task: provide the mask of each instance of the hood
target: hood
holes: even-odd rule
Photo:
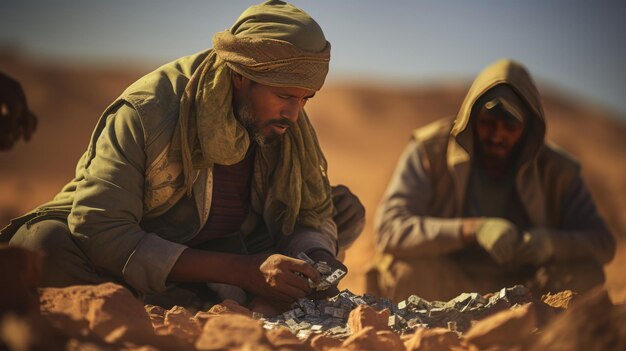
[[[460,153],[465,155],[449,155],[451,163],[461,160],[469,160],[473,154],[473,135],[471,119],[475,115],[474,111],[478,101],[495,87],[504,84],[509,86],[527,106],[527,118],[524,144],[521,154],[521,163],[525,163],[535,158],[538,152],[544,143],[546,129],[543,109],[541,105],[539,93],[532,79],[524,66],[514,60],[504,59],[492,64],[483,70],[475,79],[466,96],[456,117],[451,133],[450,143],[455,144],[449,150],[454,153]]]

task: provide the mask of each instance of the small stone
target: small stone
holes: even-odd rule
[[[382,350],[389,351],[404,350],[404,345],[398,335],[392,332],[384,332],[377,333],[373,327],[366,327],[357,333],[353,334],[342,343],[342,348],[346,350]]]
[[[549,293],[542,296],[541,299],[542,302],[554,308],[567,309],[571,303],[572,299],[574,299],[577,294],[570,290],[567,290],[553,294]]]
[[[456,333],[443,328],[435,328],[431,329],[423,328],[418,328],[414,334],[405,342],[406,351],[429,351],[450,350],[454,347],[460,347],[460,339]]]
[[[262,346],[266,343],[264,332],[260,322],[238,314],[231,315],[223,315],[218,318],[211,319],[205,324],[201,334],[195,343],[195,347],[199,350],[214,350],[240,348],[246,346],[250,348],[259,349],[270,349]]]
[[[389,330],[388,321],[390,317],[390,311],[385,309],[380,312],[369,306],[365,305],[360,305],[352,310],[349,315],[348,322],[348,326],[353,333],[357,332],[369,326],[377,330]]]
[[[333,349],[341,347],[342,341],[338,339],[322,334],[321,334],[312,338],[310,342],[310,346],[315,350],[324,350],[324,351]]]
[[[209,312],[215,314],[238,314],[250,317],[252,317],[252,311],[233,300],[229,299],[226,299],[220,303],[213,306],[209,309]]]
[[[523,342],[525,338],[528,338],[537,327],[535,312],[533,305],[530,303],[520,307],[499,312],[475,323],[465,335],[466,340],[481,348],[485,348],[497,345],[512,345]]]
[[[283,327],[280,327],[267,331],[266,336],[270,344],[276,349],[290,348],[289,349],[301,347],[303,344],[301,340],[288,329]]]

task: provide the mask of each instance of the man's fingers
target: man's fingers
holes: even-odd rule
[[[309,293],[310,288],[308,283],[308,279],[298,276],[292,272],[290,272],[286,274],[284,278],[284,282],[290,286],[291,286],[300,290],[305,294]]]
[[[340,213],[349,209],[353,207],[353,201],[350,201],[349,197],[343,196],[345,197],[338,198],[334,198],[333,200],[333,204],[335,207],[338,213]]]
[[[332,186],[332,195],[333,197],[338,196],[342,196],[348,193],[350,193],[349,192],[348,188],[342,185]]]
[[[296,287],[287,282],[283,282],[286,283],[280,287],[280,292],[288,296],[291,300],[292,301],[302,297],[304,297],[309,293],[309,289],[307,284],[305,290],[301,289],[300,287]],[[303,280],[299,278],[294,276],[296,278],[301,280]]]
[[[533,250],[532,246],[528,245],[522,245],[518,250],[517,254],[520,258],[521,261],[525,263],[529,263],[532,261],[531,259],[533,255]]]
[[[352,221],[356,221],[358,216],[356,211],[354,208],[350,208],[343,212],[340,212],[335,216],[333,218],[334,221],[337,226],[340,227],[344,226],[346,223],[350,223]]]
[[[319,282],[320,278],[319,272],[311,265],[304,261],[297,259],[290,260],[291,265],[289,269],[294,272],[299,272],[311,279],[315,282]]]

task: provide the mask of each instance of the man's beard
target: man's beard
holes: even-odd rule
[[[281,139],[281,135],[276,135],[266,136],[262,134],[261,129],[266,126],[272,123],[276,123],[275,121],[271,121],[267,124],[261,126],[257,126],[256,120],[252,113],[251,108],[249,102],[244,100],[240,104],[236,109],[235,113],[238,120],[247,131],[250,137],[260,146],[271,144]]]
[[[261,134],[260,129],[256,126],[255,119],[251,111],[250,105],[248,101],[244,101],[236,108],[236,116],[241,124],[247,131],[250,137],[260,146],[267,145],[270,141]]]

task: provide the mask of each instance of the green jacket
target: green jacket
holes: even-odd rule
[[[183,187],[182,166],[179,159],[170,155],[169,146],[178,118],[180,98],[190,77],[209,52],[205,51],[167,64],[141,78],[130,86],[104,112],[96,126],[88,148],[78,163],[75,177],[52,201],[41,206],[29,214],[13,221],[1,234],[2,241],[8,241],[13,233],[25,222],[55,217],[67,220],[73,238],[95,266],[106,273],[122,279],[141,293],[156,293],[164,290],[166,277],[184,249],[188,248],[183,244],[195,236],[206,223],[211,206],[212,188],[212,168],[196,170],[192,196],[187,198]],[[337,253],[337,231],[333,220],[326,220],[319,231],[298,225],[292,235],[279,239],[277,251],[295,257],[299,252],[320,248]]]
[[[402,155],[376,215],[376,240],[379,251],[398,257],[415,257],[447,254],[459,251],[465,246],[460,236],[463,217],[467,217],[465,208],[472,165],[473,149],[473,140],[470,120],[475,102],[487,91],[498,84],[508,84],[520,95],[530,108],[532,115],[527,126],[530,130],[520,157],[520,161],[515,178],[515,193],[523,211],[522,215],[528,219],[531,228],[544,228],[549,230],[555,242],[555,259],[563,261],[590,258],[602,263],[610,261],[614,255],[615,245],[614,239],[597,212],[592,198],[582,180],[578,163],[560,149],[545,142],[545,120],[538,93],[530,77],[521,66],[511,61],[503,60],[491,66],[481,73],[474,82],[463,103],[459,113],[454,120],[447,119],[438,121],[417,130]]]

